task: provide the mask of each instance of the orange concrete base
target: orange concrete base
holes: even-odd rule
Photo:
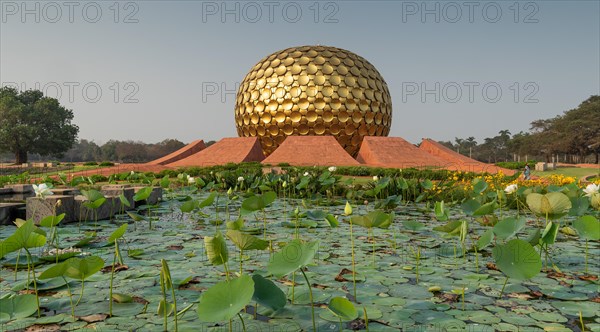
[[[346,152],[333,136],[288,136],[282,144],[270,155],[261,162],[264,164],[269,164],[275,166],[281,163],[287,163],[294,166],[357,166],[361,165]]]
[[[506,175],[512,175],[516,172],[513,170],[502,168],[494,165],[483,163],[460,154],[431,139],[423,139],[419,149],[430,154],[446,161],[446,169],[480,173],[486,172],[491,173],[497,173],[501,171]]]
[[[385,137],[365,136],[356,159],[362,164],[368,166],[388,168],[444,168],[447,162],[418,148],[409,142],[399,137]]]
[[[234,138],[225,138],[199,152],[177,161],[168,164],[169,167],[209,166],[218,165],[223,165],[229,163],[236,163],[256,161],[258,162],[264,159],[261,146],[256,137],[238,137]]]
[[[149,165],[166,165],[188,157],[206,148],[205,144],[203,140],[197,140],[172,153],[147,163]]]

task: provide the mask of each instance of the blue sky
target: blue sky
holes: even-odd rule
[[[423,136],[443,141],[473,135],[479,142],[505,128],[514,133],[528,129],[531,121],[555,116],[576,106],[591,95],[600,93],[600,1],[291,1],[99,1],[71,2],[11,1],[1,0],[0,5],[0,83],[26,89],[38,87],[74,111],[74,121],[80,128],[80,137],[102,143],[112,139],[157,142],[169,137],[188,142],[196,139],[215,140],[236,135],[233,114],[236,87],[253,65],[268,54],[287,47],[316,44],[335,46],[355,52],[376,66],[387,82],[393,99],[393,118],[390,136],[400,136],[416,144]]]

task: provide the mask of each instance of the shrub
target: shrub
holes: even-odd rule
[[[90,177],[94,183],[102,182],[106,182],[108,179],[107,177],[102,175],[96,174],[92,175]]]
[[[84,162],[83,165],[86,166],[97,166],[98,164],[98,163],[94,161],[90,161],[88,162]]]
[[[536,162],[535,160],[531,160],[527,162],[499,162],[494,165],[508,169],[512,169],[515,170],[524,169],[525,165],[529,163],[530,166],[535,164]]]
[[[100,163],[99,166],[113,166],[116,165],[112,162],[108,161],[104,161]]]

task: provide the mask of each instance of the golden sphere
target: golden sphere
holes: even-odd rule
[[[323,46],[304,46],[290,48],[276,52],[264,58],[255,65],[240,84],[235,105],[235,121],[239,137],[258,137],[265,155],[270,155],[289,135],[333,135],[344,149],[353,156],[357,154],[364,136],[388,136],[391,124],[392,116],[391,98],[386,83],[374,66],[365,59],[349,51],[333,47]]]

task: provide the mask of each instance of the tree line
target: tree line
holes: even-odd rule
[[[598,164],[600,151],[600,96],[594,95],[583,102],[576,108],[566,111],[562,114],[550,119],[541,119],[533,121],[529,131],[513,134],[508,130],[502,130],[494,137],[485,138],[482,143],[478,143],[474,137],[462,138],[455,137],[454,142],[448,141],[439,142],[462,154],[483,162],[492,163],[507,161],[514,161],[539,160],[549,162],[555,161],[570,163],[593,163]]]
[[[73,112],[60,105],[57,99],[42,96],[42,92],[37,90],[18,91],[10,87],[1,87],[0,92],[0,162],[13,161],[18,164],[32,160],[45,160],[52,159],[71,162],[90,161],[146,162],[168,154],[184,146],[182,142],[175,139],[167,139],[158,143],[149,144],[137,141],[123,141],[111,140],[100,146],[92,141],[84,139],[77,140],[79,128],[73,123]],[[474,137],[460,138],[456,137],[454,142],[446,141],[441,143],[469,157],[488,163],[507,161],[544,160],[548,162],[555,161],[578,163],[593,162],[598,164],[600,151],[600,96],[595,95],[582,102],[579,106],[553,118],[532,121],[530,131],[513,134],[508,130],[503,130],[493,137],[486,138],[479,144]]]

